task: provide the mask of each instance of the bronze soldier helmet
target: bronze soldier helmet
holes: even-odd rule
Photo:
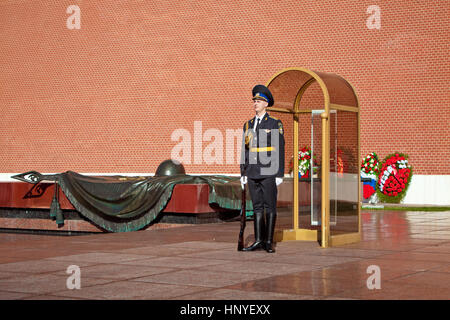
[[[158,167],[156,171],[155,176],[169,176],[180,175],[184,175],[186,174],[184,166],[179,161],[171,159],[170,159],[163,161]]]

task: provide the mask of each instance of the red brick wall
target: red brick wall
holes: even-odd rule
[[[170,157],[171,149],[178,143],[170,140],[175,129],[186,128],[193,135],[194,121],[202,121],[203,132],[216,127],[225,136],[225,129],[241,129],[243,121],[253,116],[250,94],[253,85],[266,82],[273,74],[286,67],[304,67],[314,70],[340,74],[354,86],[359,96],[361,108],[361,155],[374,151],[381,157],[393,151],[408,153],[416,174],[450,174],[447,160],[450,156],[450,111],[449,10],[448,1],[286,1],[75,1],[4,1],[0,1],[0,109],[0,172],[22,172],[33,169],[43,172],[74,170],[80,172],[154,172],[160,162]],[[237,164],[226,164],[224,147],[224,165],[186,164],[187,173],[239,173]],[[68,30],[66,7],[75,3],[81,8],[81,30]],[[367,29],[368,5],[378,5],[381,9],[381,29]],[[281,115],[288,135],[289,117]]]

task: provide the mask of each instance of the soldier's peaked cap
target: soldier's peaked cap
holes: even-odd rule
[[[257,85],[253,88],[252,92],[253,96],[253,100],[257,99],[264,100],[267,102],[268,102],[268,106],[272,106],[274,104],[274,100],[272,95],[270,91],[266,86],[262,85]]]

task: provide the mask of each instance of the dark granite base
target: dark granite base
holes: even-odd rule
[[[77,235],[90,234],[98,232],[107,232],[94,224],[75,210],[63,210],[65,225],[71,225],[73,226],[60,231],[55,222],[50,217],[50,209],[10,208],[0,208],[0,232],[9,233],[43,234],[48,235]],[[201,214],[161,212],[155,221],[148,225],[143,229],[156,228],[163,228],[178,225],[204,224],[231,221],[236,221],[239,217],[239,211],[229,211],[225,212],[219,212],[203,213]]]
[[[22,218],[39,219],[50,219],[50,209],[34,209],[26,208],[28,209],[20,208],[0,208],[0,218],[17,218],[24,219]],[[74,210],[63,210],[64,220],[79,220],[90,221],[84,217],[78,212]]]
[[[163,212],[155,221],[155,223],[169,223],[190,224],[194,224],[215,223],[220,222],[235,221],[239,217],[240,211],[229,211],[225,212],[215,212],[198,214],[180,213],[175,213]]]
[[[98,232],[76,231],[69,231],[51,230],[33,229],[1,228],[0,229],[0,233],[19,234],[35,234],[53,236],[78,236],[87,235],[98,234]]]

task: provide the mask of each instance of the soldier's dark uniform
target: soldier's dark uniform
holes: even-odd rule
[[[245,123],[243,128],[244,132],[243,152],[241,166],[241,176],[247,176],[249,190],[253,205],[254,217],[255,242],[250,246],[244,249],[244,251],[251,251],[257,249],[262,248],[269,252],[274,252],[273,246],[273,237],[277,214],[276,210],[277,194],[276,177],[283,178],[284,174],[284,148],[285,142],[282,122],[278,119],[270,115],[266,112],[255,131],[254,129],[256,116]],[[268,101],[269,106],[273,105],[273,99],[269,90],[261,85],[257,85],[253,90],[254,100],[261,92]]]

